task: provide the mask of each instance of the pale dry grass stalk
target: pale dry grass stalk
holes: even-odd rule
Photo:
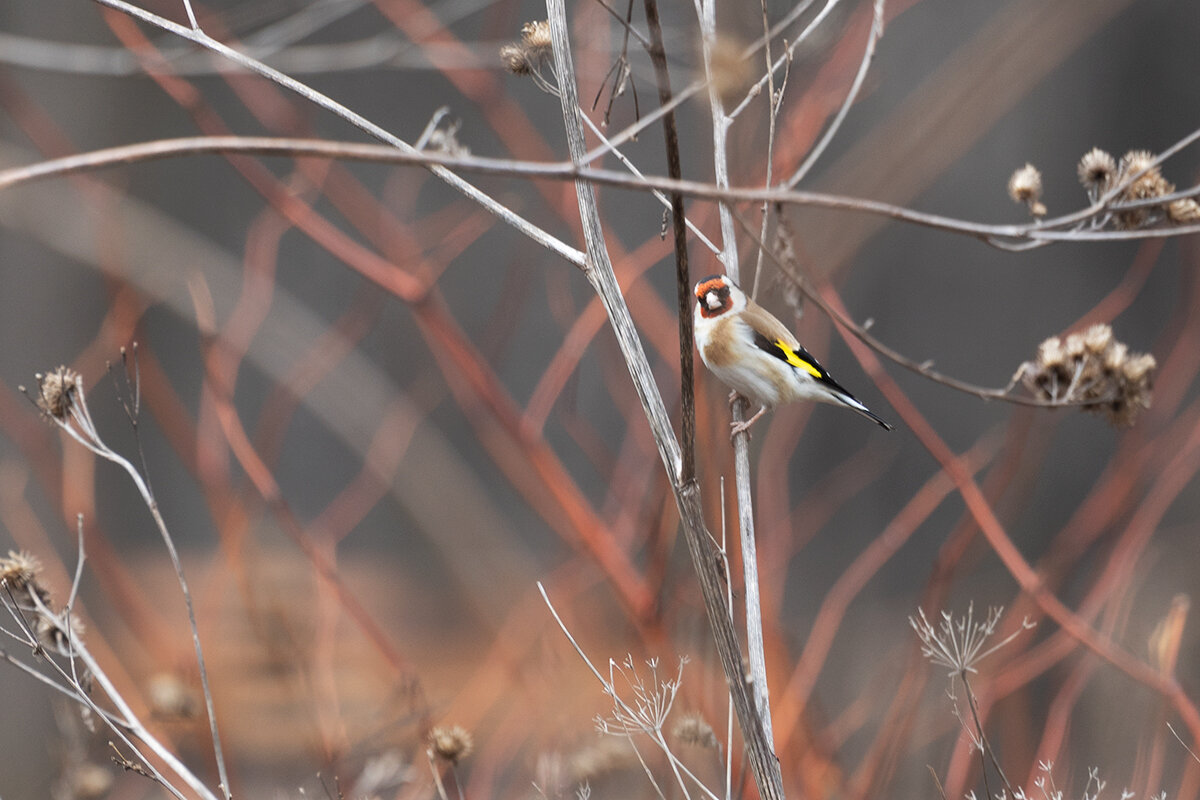
[[[0,560],[0,601],[16,624],[15,630],[0,626],[5,634],[31,650],[35,661],[48,669],[49,675],[0,649],[0,658],[79,705],[82,713],[102,721],[137,758],[138,763],[122,758],[122,765],[155,781],[179,800],[185,800],[185,794],[174,784],[178,781],[204,800],[217,800],[217,796],[162,742],[146,726],[135,713],[89,650],[81,627],[73,610],[85,562],[82,528],[83,520],[78,518],[78,559],[68,601],[61,611],[52,610],[50,594],[40,583],[41,568],[36,558],[22,553],[10,553],[8,558]],[[97,692],[116,709],[112,712],[102,708],[93,697]],[[154,765],[155,758],[166,766],[167,774]],[[82,402],[82,396],[76,396],[74,403]],[[66,659],[65,667],[59,660]]]
[[[60,367],[50,373],[38,376],[39,383],[36,396],[31,397],[49,421],[93,454],[118,466],[129,476],[151,516],[166,548],[176,575],[185,604],[207,715],[211,740],[223,795],[229,800],[229,781],[201,642],[192,597],[176,546],[148,481],[133,463],[110,448],[102,439],[91,415],[80,375],[65,367]],[[135,344],[132,362],[133,378],[123,371],[129,393],[123,404],[133,430],[137,434],[140,411],[140,387]],[[125,370],[130,368],[123,349],[122,365]]]

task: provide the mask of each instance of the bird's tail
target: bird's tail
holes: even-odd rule
[[[894,430],[893,426],[882,419],[871,411],[864,405],[851,395],[846,394],[837,396],[844,405],[876,423],[888,431]]]

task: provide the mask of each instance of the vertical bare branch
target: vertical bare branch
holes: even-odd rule
[[[773,742],[764,645],[760,592],[748,450],[749,434],[742,430],[734,436],[735,464],[735,482],[738,504],[740,538],[745,588],[745,607],[750,680],[757,707],[768,741]],[[725,112],[724,103],[712,74],[711,54],[716,37],[716,17],[715,0],[698,0],[702,48],[708,84],[713,131],[714,182],[721,190],[729,187],[727,136],[732,120]],[[722,234],[723,260],[726,271],[734,280],[740,282],[740,271],[734,215],[729,203],[721,202],[719,208]],[[745,399],[740,399],[733,406],[733,420],[742,423],[747,411]]]
[[[755,703],[743,678],[741,650],[724,592],[726,587],[721,570],[721,558],[704,523],[699,488],[693,476],[684,477],[684,466],[660,395],[607,256],[592,186],[581,180],[576,185],[588,256],[585,272],[602,299],[646,413],[670,480],[716,645],[745,742],[747,756],[762,799],[781,800],[784,796],[781,772]],[[547,7],[553,43],[555,64],[570,155],[576,161],[585,156],[584,137],[566,23],[563,0],[548,0]],[[680,298],[686,309],[687,362],[691,357],[690,292]],[[650,34],[661,54],[662,41],[656,6]],[[677,236],[684,236],[682,213],[675,214]],[[647,0],[648,14],[655,2]]]
[[[681,482],[693,481],[695,475],[694,458],[695,418],[694,385],[694,334],[691,310],[691,286],[687,248],[683,196],[678,192],[670,193],[676,264],[677,301],[680,339],[682,429],[684,458]],[[645,8],[651,40],[649,51],[655,70],[660,106],[671,109],[672,95],[663,36],[656,0],[645,0]],[[678,134],[674,112],[670,110],[662,116],[669,176],[677,179],[682,177],[682,172]]]

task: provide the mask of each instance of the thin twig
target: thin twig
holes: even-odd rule
[[[839,0],[827,0],[825,5],[783,52],[770,69],[772,73],[780,68],[792,58],[797,47],[807,39],[821,24],[838,4]],[[750,103],[761,91],[763,84],[767,82],[767,77],[765,76],[751,86],[743,100],[730,112],[729,117],[734,120],[747,108]]]
[[[83,387],[79,385],[75,389],[77,396],[70,408],[69,421],[55,418],[57,426],[94,454],[122,468],[131,479],[150,513],[164,543],[176,574],[187,612],[202,690],[205,701],[211,739],[221,787],[226,800],[230,799],[228,778],[203,651],[198,630],[193,601],[177,549],[151,489],[145,478],[132,463],[114,451],[101,439],[92,419],[87,405]]]
[[[274,82],[284,88],[343,119],[374,138],[410,155],[420,154],[412,146],[361,115],[301,82],[214,39],[198,29],[190,29],[121,0],[92,0],[100,5],[116,10],[177,35],[211,51],[236,64]],[[579,251],[569,247],[547,232],[515,213],[502,203],[483,192],[445,167],[430,162],[429,168],[432,173],[450,186],[494,215],[566,260],[582,268],[585,258]]]
[[[1106,399],[1058,401],[1011,394],[1014,383],[1002,388],[983,387],[957,379],[934,370],[931,361],[918,362],[894,350],[872,334],[868,329],[841,313],[830,305],[803,275],[797,273],[793,265],[784,262],[763,242],[757,239],[748,222],[739,215],[738,220],[744,232],[755,239],[758,246],[781,272],[798,287],[801,293],[831,319],[880,355],[925,378],[953,389],[986,400],[995,400],[1032,407],[1049,408],[1079,407],[1084,405],[1104,403]]]
[[[849,91],[837,114],[824,133],[820,141],[811,150],[802,164],[785,184],[790,188],[795,186],[804,178],[835,136],[856,99],[864,81],[875,53],[876,45],[883,33],[885,0],[875,0],[872,21],[865,50],[857,73]]]
[[[766,41],[764,50],[768,83],[768,134],[765,161],[764,187],[770,188],[773,180],[773,160],[778,112],[781,107],[783,88],[777,96],[774,80],[774,73],[771,67],[770,31],[766,0],[760,0],[760,4],[764,34]],[[757,299],[761,282],[764,253],[762,248],[757,248],[754,273],[754,282],[750,297]],[[770,211],[774,206],[764,202],[761,207],[762,218],[759,239],[766,240],[771,216]]]
[[[589,257],[585,272],[603,302],[652,431],[675,498],[685,539],[697,576],[716,647],[743,734],[745,749],[763,800],[783,800],[783,790],[780,769],[742,674],[742,660],[738,638],[724,594],[725,583],[719,568],[720,558],[713,549],[711,536],[705,525],[696,479],[682,480],[683,466],[679,446],[669,422],[662,399],[609,262],[598,225],[593,186],[580,180],[576,186]],[[563,4],[562,0],[547,0],[556,69],[560,81],[563,116],[571,157],[578,157],[584,141]]]
[[[735,461],[735,481],[739,521],[739,539],[742,555],[747,645],[751,688],[768,744],[772,749],[774,744],[766,669],[759,578],[749,460],[749,432],[741,429],[733,438]],[[731,119],[726,116],[723,101],[712,76],[712,48],[716,40],[716,0],[696,0],[699,8],[699,19],[705,70],[708,81],[712,128],[714,178],[717,188],[726,188],[729,184],[727,141]],[[718,206],[722,234],[723,262],[726,271],[735,281],[741,281],[734,213],[729,204],[723,202]],[[735,425],[743,423],[747,411],[745,398],[733,404],[732,420]]]
[[[180,138],[126,145],[0,170],[0,191],[24,183],[120,165],[188,155],[240,153],[251,155],[289,157],[317,157],[451,169],[471,173],[535,179],[575,180],[639,191],[660,190],[694,198],[735,203],[775,203],[872,214],[951,233],[973,237],[998,248],[1017,242],[1041,244],[1069,241],[1119,241],[1182,236],[1200,232],[1200,224],[1128,230],[1083,230],[1073,227],[1109,212],[1111,199],[1107,195],[1086,208],[1037,223],[1015,224],[987,224],[924,212],[874,200],[818,192],[756,187],[722,189],[708,183],[651,175],[632,177],[624,172],[583,167],[567,162],[537,163],[447,154],[371,144],[286,138],[221,136]],[[554,239],[551,243],[539,234],[533,237],[576,266],[583,266],[584,254]],[[1200,127],[1159,156],[1163,158],[1200,137]],[[1199,185],[1177,193],[1180,197],[1200,195]],[[610,137],[613,147],[621,143]]]
[[[684,220],[688,230],[712,253],[719,256],[720,252],[719,248],[685,215]],[[636,177],[644,177],[644,173],[622,152],[614,146],[611,153]],[[607,139],[600,128],[585,114],[582,118],[594,135],[603,142],[608,143]],[[654,197],[670,212],[672,208],[672,200],[664,193],[656,189],[651,191]]]
[[[678,311],[679,349],[680,361],[682,462],[679,477],[681,484],[693,480],[695,473],[694,331],[691,310],[691,284],[686,232],[684,228],[685,214],[682,194],[677,191],[670,194],[676,274],[676,304]],[[643,0],[651,41],[650,54],[654,67],[661,108],[670,108],[673,98],[662,28],[658,12],[657,0]],[[669,174],[674,178],[682,177],[682,171],[678,132],[674,112],[669,110],[663,117],[663,129]]]

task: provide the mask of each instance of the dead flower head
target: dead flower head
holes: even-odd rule
[[[1159,167],[1153,163],[1155,158],[1153,153],[1143,150],[1127,152],[1120,161],[1116,183],[1121,184],[1133,179],[1131,183],[1120,193],[1120,200],[1127,202],[1161,197],[1174,191],[1175,186],[1164,178]],[[1161,206],[1152,206],[1124,210],[1116,214],[1117,226],[1123,229],[1134,229],[1146,226],[1160,218]]]
[[[42,570],[40,560],[35,556],[27,552],[10,550],[7,557],[0,559],[0,580],[14,590],[23,590],[37,583]]]
[[[1010,197],[1014,202],[1026,205],[1034,216],[1044,216],[1047,212],[1045,205],[1040,202],[1042,191],[1042,177],[1040,171],[1031,164],[1027,164],[1013,172],[1009,180],[1007,189]]]
[[[556,88],[542,73],[542,68],[551,62],[553,52],[551,32],[548,20],[540,20],[525,23],[521,29],[521,38],[517,41],[507,43],[500,48],[500,56],[505,69],[514,75],[531,77],[540,88],[552,94],[557,94]]]
[[[168,671],[162,671],[152,675],[146,683],[146,694],[151,710],[155,717],[162,719],[189,719],[195,717],[198,711],[199,702],[192,690],[178,674]]]
[[[1126,345],[1116,340],[1109,324],[1097,324],[1080,333],[1071,334],[1064,340],[1059,337],[1050,337],[1039,346],[1036,360],[1023,364],[1017,374],[1034,396],[1055,403],[1079,405],[1085,410],[1105,416],[1113,426],[1126,427],[1133,424],[1141,412],[1150,407],[1152,384],[1156,361],[1152,355],[1131,353]]]
[[[507,43],[501,47],[500,54],[506,70],[516,75],[528,75],[535,72],[550,58],[552,51],[552,40],[548,20],[527,22],[521,29],[520,41]]]
[[[521,32],[522,36],[521,43],[533,58],[539,61],[549,57],[552,50],[552,42],[550,26],[547,20],[539,20],[529,22],[522,26]]]
[[[1176,224],[1192,224],[1200,222],[1200,203],[1191,198],[1183,198],[1170,202],[1167,207],[1167,214],[1170,221]]]
[[[754,77],[749,60],[744,57],[745,45],[742,41],[727,34],[719,33],[711,43],[709,63],[711,79],[717,93],[725,104],[731,105],[743,95],[750,86]]]
[[[473,739],[469,732],[458,724],[453,726],[437,726],[431,729],[428,736],[430,749],[434,756],[455,765],[462,759],[469,755],[473,747]]]
[[[710,749],[719,749],[719,743],[711,725],[698,713],[689,713],[680,717],[673,727],[672,734],[681,744]]]
[[[1114,185],[1114,179],[1117,173],[1117,163],[1111,154],[1099,148],[1094,148],[1083,156],[1078,165],[1077,169],[1080,182],[1088,192],[1093,201],[1111,189]]]
[[[507,43],[500,48],[500,56],[505,70],[515,75],[522,76],[529,75],[533,70],[525,50],[521,45],[513,43]]]
[[[35,399],[38,406],[47,417],[62,420],[69,415],[81,382],[79,374],[65,366],[61,366],[47,374],[38,373],[35,377],[38,381],[38,394]]]
[[[565,765],[570,783],[579,784],[593,781],[631,767],[635,767],[638,763],[636,751],[627,739],[612,737],[601,737],[571,754]]]
[[[83,622],[73,613],[65,612],[57,616],[39,615],[34,626],[35,633],[42,646],[63,655],[70,656],[72,652],[72,642],[83,636],[85,628]]]

